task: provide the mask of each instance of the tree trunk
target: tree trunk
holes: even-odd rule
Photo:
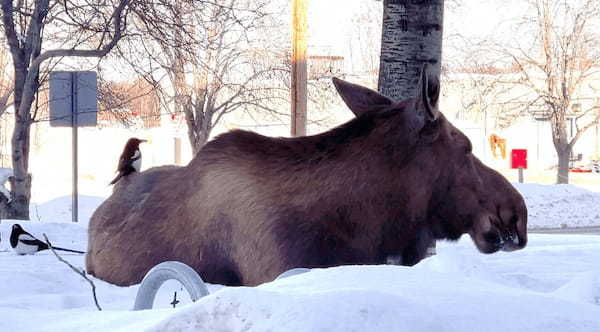
[[[207,132],[202,130],[203,129],[198,130],[197,127],[195,130],[190,128],[188,130],[193,155],[195,156],[202,148],[206,143],[208,140],[208,134]]]
[[[569,166],[572,149],[570,145],[568,144],[560,148],[555,146],[557,152],[558,160],[557,180],[556,181],[557,184],[569,184]]]
[[[15,125],[11,142],[12,148],[13,177],[10,178],[11,188],[10,217],[16,219],[29,219],[29,203],[31,195],[31,176],[28,172],[28,168],[30,141],[30,127],[32,122],[30,110],[39,86],[39,73],[41,61],[35,61],[40,54],[42,41],[41,32],[45,18],[48,12],[49,0],[36,1],[28,23],[26,41],[19,43],[14,23],[15,10],[9,1],[3,1],[1,6],[5,32],[12,56],[14,72],[14,93]]]
[[[29,207],[31,192],[31,187],[32,179],[30,174],[26,174],[25,176],[21,177],[16,177],[16,173],[15,176],[9,178],[11,185],[12,190],[11,192],[12,200],[9,205],[8,214],[10,219],[14,219],[29,220]]]
[[[47,19],[48,14],[55,6],[50,7],[50,0],[37,0],[30,2],[17,1],[17,8],[13,7],[13,0],[1,0],[0,5],[3,31],[12,56],[14,71],[14,91],[15,125],[12,141],[12,159],[14,176],[11,180],[12,189],[10,207],[13,218],[24,219],[29,219],[29,204],[31,193],[31,176],[28,172],[28,164],[30,144],[30,127],[33,121],[31,111],[31,107],[35,97],[39,90],[40,65],[49,59],[71,56],[80,57],[103,57],[110,52],[123,36],[123,14],[129,11],[130,0],[123,0],[118,3],[108,21],[106,27],[100,28],[97,32],[102,34],[99,45],[92,49],[82,49],[72,48],[47,50],[42,54],[43,31],[45,24],[57,18]],[[21,31],[15,27],[18,21]],[[113,35],[107,39],[105,33]],[[56,41],[57,46],[63,42]],[[80,23],[75,19],[74,23]]]
[[[24,68],[19,68],[19,66],[15,66],[15,87],[14,91],[15,109],[15,122],[13,134],[11,141],[12,149],[12,163],[14,176],[10,178],[11,186],[10,218],[14,219],[29,220],[29,205],[31,194],[31,176],[28,172],[28,167],[30,142],[30,131],[31,121],[29,113],[33,100],[34,91],[36,91],[38,84],[37,76],[29,82],[26,78],[29,72]]]
[[[379,79],[378,89],[382,94],[395,99],[401,99],[412,98],[415,94],[421,68],[424,63],[431,64],[433,73],[440,75],[443,26],[443,16],[444,0],[424,0],[420,1],[406,0],[385,0],[384,5]]]
[[[573,146],[576,140],[569,142],[565,116],[567,112],[566,108],[562,108],[558,106],[551,109],[552,111],[551,123],[553,144],[557,153],[558,159],[557,179],[556,184],[569,184],[569,163]],[[562,104],[569,105],[566,102]]]

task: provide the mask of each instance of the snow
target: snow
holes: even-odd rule
[[[0,167],[0,193],[10,200],[10,192],[6,189],[5,185],[9,178],[9,177],[13,175],[13,170],[9,168],[6,168]]]
[[[30,205],[30,217],[33,221],[56,222],[72,222],[72,211],[71,207],[72,203],[72,196],[63,196],[40,203],[34,203]],[[95,196],[78,195],[79,204],[78,215],[80,223],[87,226],[88,222],[96,208],[104,201],[104,198]]]
[[[0,167],[0,185],[3,185],[8,181],[9,177],[13,175],[13,170],[10,168],[6,168]]]
[[[557,185],[523,184],[515,183],[513,184],[524,197],[528,210],[528,228],[556,228],[573,227],[596,226],[600,225],[600,192],[594,192],[572,185]]]
[[[581,301],[568,301],[556,296],[508,286],[460,271],[434,271],[430,266],[445,258],[437,257],[414,269],[394,266],[351,266],[316,270],[307,274],[250,288],[229,288],[207,297],[169,317],[149,331],[239,331],[243,330],[326,331],[463,331],[479,328],[488,331],[518,330],[523,331],[592,331],[600,326],[600,307]],[[485,269],[485,264],[477,267]]]
[[[466,235],[458,243],[438,242],[438,254],[411,268],[396,266],[346,266],[324,269],[315,269],[254,287],[225,287],[209,284],[210,295],[192,304],[179,283],[171,281],[161,288],[153,310],[135,312],[131,310],[139,286],[117,287],[93,278],[103,311],[96,310],[88,283],[47,251],[28,256],[17,256],[10,247],[8,241],[13,220],[3,220],[0,224],[0,331],[322,331],[465,331],[470,330],[503,331],[514,329],[521,331],[600,331],[600,235],[558,235],[530,234],[528,246],[521,251],[481,255]],[[600,194],[569,185],[553,186],[515,184],[528,203],[530,227],[547,227],[600,225]],[[37,217],[44,222],[18,221],[28,232],[41,239],[44,232],[56,246],[85,251],[87,244],[87,220],[102,198],[90,197],[80,199],[82,223],[70,223],[69,196],[38,204]],[[84,268],[84,255],[64,253],[63,257],[79,268]],[[179,305],[174,310],[170,305],[174,291],[178,291]]]

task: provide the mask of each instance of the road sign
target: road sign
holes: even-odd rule
[[[50,73],[49,95],[50,117],[50,125],[54,127],[72,127],[75,123],[78,127],[89,126],[96,126],[97,122],[97,72],[87,71],[72,72],[66,71],[54,71]]]
[[[78,219],[78,127],[89,126],[96,126],[97,122],[97,76],[95,72],[89,71],[67,72],[69,71],[54,71],[50,73],[49,95],[50,117],[50,125],[53,127],[72,127],[72,160],[73,164],[72,177],[73,184],[72,207],[72,221],[77,223]]]

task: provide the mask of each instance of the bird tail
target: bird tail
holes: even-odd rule
[[[85,252],[81,251],[80,251],[69,249],[58,247],[52,246],[52,249],[62,251],[76,253],[81,254],[85,254]]]
[[[118,172],[120,173],[109,183],[109,185],[113,185],[123,176],[122,172]]]

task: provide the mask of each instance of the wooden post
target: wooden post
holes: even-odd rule
[[[302,136],[306,135],[307,109],[307,11],[307,4],[308,0],[292,0],[292,47],[291,104],[292,108],[291,113],[291,136]]]

